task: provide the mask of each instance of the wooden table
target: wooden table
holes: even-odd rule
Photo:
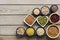
[[[37,7],[40,8],[45,5],[49,6],[49,7],[53,4],[57,4],[59,8],[58,12],[60,12],[60,0],[56,1],[58,0],[0,0],[0,40],[53,40],[51,39],[50,39],[45,36],[42,38],[35,38],[37,37],[29,38],[28,37],[18,38],[16,36],[16,28],[19,27],[25,27],[26,28],[27,27],[24,23],[23,21],[26,15],[31,14],[33,9]],[[39,26],[34,24],[33,28],[34,27],[35,29]],[[60,36],[58,39],[54,39],[56,40],[60,40]],[[60,25],[60,24],[59,23],[59,25]],[[48,25],[47,24],[47,26],[48,26]]]

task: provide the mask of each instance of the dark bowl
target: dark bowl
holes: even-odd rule
[[[20,38],[25,36],[25,29],[22,27],[18,27],[16,30],[16,36]],[[22,35],[17,33],[17,31],[19,28],[23,28],[24,30],[24,34]]]
[[[55,13],[58,9],[58,6],[56,5],[51,5],[50,10],[51,13]],[[52,9],[53,6],[56,6],[57,9],[53,10]]]
[[[39,16],[41,12],[42,11],[38,8],[34,8],[32,12],[32,14],[34,17],[38,17]],[[40,12],[38,15],[35,15],[34,12],[35,9],[38,9]]]
[[[42,27],[38,27],[36,30],[36,36],[42,38],[40,37],[44,37],[46,33],[45,29]],[[37,30],[40,28],[44,29],[44,34],[42,35],[38,35],[37,32]]]
[[[29,28],[33,28],[34,31],[34,35],[31,36],[27,35],[26,31],[25,32],[27,37],[31,37],[35,36],[35,29],[32,27],[28,27],[26,30],[28,29]]]

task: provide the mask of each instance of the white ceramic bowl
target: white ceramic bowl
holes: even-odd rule
[[[37,20],[34,20],[34,21],[31,25],[26,22],[25,19],[30,15],[27,15],[24,20],[24,21],[27,25],[31,27],[35,22]],[[35,19],[32,15],[29,16],[31,16]]]
[[[59,37],[60,33],[60,28],[56,25],[52,24],[52,25],[50,25],[47,27],[46,32],[47,36],[50,38],[54,39]],[[49,36],[47,30],[48,32],[49,27],[53,26],[54,25],[55,26],[58,28],[59,32],[57,35],[58,36],[53,37]]]
[[[47,21],[45,25],[41,25],[38,21],[38,19],[39,17],[43,17],[44,16],[38,16],[37,19],[36,19],[38,24],[43,27],[47,24],[49,19],[48,18],[46,15]]]

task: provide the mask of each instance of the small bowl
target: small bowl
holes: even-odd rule
[[[39,16],[41,12],[39,8],[34,8],[32,12],[32,13],[35,17]],[[36,13],[33,12],[37,11],[36,12]]]
[[[54,39],[59,37],[60,31],[59,27],[57,25],[51,24],[53,25],[49,25],[46,30],[46,33],[49,38]],[[51,27],[54,26],[57,28],[58,28],[59,32],[57,35],[53,37],[48,34],[48,29]]]
[[[18,27],[16,30],[16,36],[20,37],[20,38],[24,36],[25,34],[25,29],[22,27]],[[23,28],[21,29],[24,30],[24,33],[22,34],[18,32],[19,28]]]
[[[24,20],[24,21],[27,25],[31,27],[35,22],[36,21],[35,18],[31,15],[27,15]],[[34,19],[33,23],[32,24],[28,24],[26,21],[26,19],[28,16],[32,16]],[[28,20],[31,21],[31,20],[32,19]]]
[[[51,5],[50,9],[51,13],[53,13],[57,12],[58,8],[58,6],[56,5]]]
[[[33,27],[28,27],[25,32],[27,36],[27,37],[33,37],[35,35],[35,29]],[[27,34],[27,31],[29,28],[32,28],[34,31],[33,35],[29,35]],[[30,30],[29,30],[30,31]],[[31,33],[31,32],[30,32]]]
[[[40,27],[39,26],[36,30],[36,35],[39,37],[43,37],[45,34],[45,29],[44,28],[41,28]],[[42,29],[44,30],[44,33],[42,35],[37,33],[39,27],[41,32],[41,29]]]
[[[45,17],[43,16],[38,16],[37,19],[37,23],[41,26],[43,27],[48,23],[48,18],[49,17],[45,16],[47,19],[46,23],[45,24],[45,25],[41,25],[38,20],[39,17]]]
[[[60,15],[57,13],[52,13],[49,17],[49,19],[50,23],[57,24],[59,23],[60,19]],[[51,20],[51,16],[55,14],[59,16],[59,18],[57,22],[54,22]],[[56,16],[55,15],[55,17],[56,17]]]
[[[43,6],[41,9],[42,14],[44,15],[48,15],[50,12],[49,7],[47,6]],[[47,13],[43,13],[42,9],[43,11],[43,7],[45,9],[44,12],[46,11],[46,8],[48,8],[48,12]]]

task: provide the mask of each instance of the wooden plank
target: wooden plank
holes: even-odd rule
[[[6,36],[10,35],[8,36],[12,36],[16,35],[16,30],[18,27],[22,27],[26,29],[28,26],[23,26],[25,25],[21,26],[0,26],[0,37],[1,35],[4,36],[4,35]],[[33,26],[35,29],[36,31],[36,28],[39,26]]]
[[[56,1],[57,0],[51,0],[53,1],[49,0],[0,0],[0,4],[60,4],[60,0]]]
[[[16,28],[19,26],[0,26],[0,35],[15,35],[16,33]]]
[[[27,15],[18,15],[20,16],[16,15],[18,16],[0,16],[0,25],[21,25],[25,23],[23,22],[24,20],[24,17]]]
[[[15,36],[0,36],[0,40],[53,40],[51,39],[50,39],[47,37],[46,36],[42,38],[32,37],[33,38],[28,37],[30,38],[26,37],[18,38]],[[60,40],[60,38],[56,38],[58,39],[53,39],[56,40]]]
[[[0,26],[3,25],[24,25],[24,20],[25,16],[28,16],[26,15],[12,15],[8,16],[10,15],[5,16],[1,16],[0,14]],[[60,25],[60,22],[59,23]]]
[[[24,20],[25,16],[28,16],[26,15],[14,15],[16,16],[10,15],[11,16],[8,15],[6,16],[0,16],[0,26],[6,26],[4,25],[11,26],[17,26],[24,25]]]
[[[16,36],[0,36],[0,40],[38,40],[34,37],[35,38],[29,38],[25,37],[21,38],[17,38]]]
[[[16,14],[20,15],[18,14],[31,14],[33,9],[36,8],[40,8],[40,10],[42,6],[45,6],[43,5],[0,5],[0,14],[14,14],[12,15]],[[59,9],[58,12],[60,12],[60,5],[58,5]],[[45,5],[50,7],[52,5]]]
[[[18,27],[22,27],[27,28],[23,26],[0,26],[0,40],[52,40],[47,37],[46,38],[46,34],[43,38],[32,37],[32,38],[26,36],[21,38],[17,38],[16,33],[16,28]],[[56,40],[60,40],[60,35],[59,38],[55,39]],[[38,26],[33,26],[36,28]]]
[[[41,5],[0,5],[0,14],[31,14],[33,9],[34,8],[38,7],[39,8],[43,5],[39,6]]]
[[[0,26],[0,36],[5,36],[3,35],[7,36],[10,35],[8,36],[12,36],[16,35],[16,30],[18,27],[22,27],[25,28],[25,31],[28,26],[22,25],[24,26]],[[41,27],[35,24],[34,26],[33,26],[36,31],[36,28]],[[48,25],[44,28],[46,29],[46,28]],[[59,26],[60,28],[60,25],[58,25]]]

